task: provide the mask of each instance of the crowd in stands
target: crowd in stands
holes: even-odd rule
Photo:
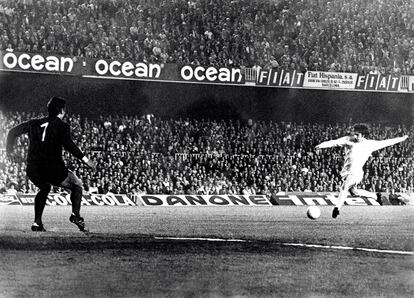
[[[80,57],[112,59],[125,59],[155,63],[168,63],[256,68],[280,68],[299,71],[314,70],[367,73],[383,73],[414,74],[414,2],[410,0],[213,0],[72,0],[65,1],[51,0],[0,0],[0,50],[36,53],[50,53]]]
[[[338,191],[341,183],[340,171],[343,164],[343,153],[339,147],[315,152],[315,145],[323,141],[340,137],[346,134],[349,124],[305,124],[301,123],[221,121],[186,119],[158,119],[150,115],[145,117],[115,116],[92,120],[69,114],[67,121],[71,124],[74,141],[97,163],[97,171],[93,173],[76,159],[65,155],[67,163],[83,181],[86,191],[90,193],[165,194],[266,194],[295,191],[306,192]],[[414,190],[414,143],[413,126],[372,124],[369,138],[382,139],[409,134],[410,138],[404,142],[374,153],[365,167],[366,174],[361,187],[370,191],[383,192],[391,189],[401,192]],[[0,151],[0,187],[3,191],[36,192],[36,188],[26,178],[24,161],[27,150],[27,137],[19,137],[16,149],[21,160],[14,164],[7,160],[4,150]],[[6,131],[14,125],[35,115],[26,113],[7,112],[0,115],[0,148],[5,148]]]

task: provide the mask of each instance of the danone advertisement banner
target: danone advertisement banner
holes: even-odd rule
[[[267,206],[272,205],[266,195],[140,195],[138,197],[144,206]]]
[[[261,69],[213,66],[181,65],[170,63],[153,63],[136,61],[125,59],[103,59],[79,57],[70,57],[46,53],[25,53],[10,51],[0,51],[0,71],[24,72],[61,75],[70,75],[91,78],[158,81],[181,83],[203,83],[221,85],[232,85],[270,87],[298,88],[336,90],[345,90],[393,92],[414,92],[414,76],[391,74],[393,75],[345,73],[318,71],[299,72],[294,70],[274,69]]]

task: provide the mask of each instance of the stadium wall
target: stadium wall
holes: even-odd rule
[[[0,108],[4,110],[43,112],[47,98],[56,95],[67,98],[70,112],[91,117],[114,114],[127,115],[141,115],[151,113],[158,117],[167,118],[189,117],[193,118],[290,121],[301,122],[319,122],[332,123],[353,121],[413,124],[414,117],[414,94],[371,91],[311,90],[307,89],[203,84],[89,78],[74,76],[33,73],[11,72],[0,72]]]

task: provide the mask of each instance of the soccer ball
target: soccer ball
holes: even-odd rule
[[[314,220],[320,217],[321,213],[320,209],[316,206],[311,206],[309,207],[308,208],[306,213],[308,217],[309,218]]]

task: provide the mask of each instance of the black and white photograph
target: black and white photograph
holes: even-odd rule
[[[327,297],[414,297],[414,0],[11,0],[0,0],[0,297]]]

